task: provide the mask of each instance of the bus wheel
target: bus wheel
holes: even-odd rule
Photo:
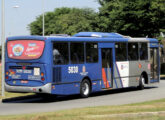
[[[89,96],[91,89],[89,80],[85,79],[86,80],[83,80],[80,86],[80,93],[81,97],[86,98]]]
[[[139,88],[139,90],[143,90],[144,88],[145,83],[145,79],[143,75],[141,75],[139,82],[138,90]]]

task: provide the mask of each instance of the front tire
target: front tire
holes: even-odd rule
[[[141,75],[139,82],[138,90],[139,88],[139,90],[143,90],[144,88],[145,83],[145,79],[143,75]]]
[[[86,80],[83,80],[80,86],[80,93],[81,97],[85,98],[89,97],[91,90],[91,88],[89,80],[85,79]]]

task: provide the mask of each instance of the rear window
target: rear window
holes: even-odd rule
[[[8,57],[14,59],[28,60],[32,59],[36,59],[40,58],[43,52],[45,43],[43,42],[45,41],[29,40],[16,40],[14,41],[8,41],[7,44],[7,49]]]

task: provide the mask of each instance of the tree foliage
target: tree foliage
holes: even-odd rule
[[[51,12],[46,13],[45,18],[45,33],[46,35],[55,34],[67,34],[72,35],[78,32],[83,31],[89,31],[112,32],[116,32],[124,35],[128,35],[134,37],[142,37],[146,36],[151,37],[158,37],[160,33],[161,32],[165,32],[165,1],[163,0],[97,0],[101,6],[98,13],[94,12],[92,9],[86,8],[82,9],[76,8],[58,8]],[[29,25],[29,29],[30,29],[32,35],[42,35],[42,15],[41,15],[36,18],[36,20]]]
[[[92,9],[88,8],[78,9],[80,8],[68,8],[62,7],[64,8],[58,8],[56,9],[52,12],[47,12],[45,15],[45,33],[46,35],[55,34],[67,34],[72,35],[78,32],[83,31],[93,31],[94,26],[93,21],[95,21],[96,14]],[[30,24],[29,23],[29,28],[31,32],[32,35],[42,35],[42,15],[38,16],[35,21]]]
[[[98,0],[101,6],[100,9],[99,17],[101,20],[99,25],[100,31],[113,32],[117,32],[125,35],[136,36],[143,36],[155,37],[159,35],[161,30],[162,32],[165,28],[165,1],[163,0]]]

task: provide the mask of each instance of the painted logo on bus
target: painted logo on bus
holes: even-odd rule
[[[82,72],[79,73],[83,76],[85,76],[89,73],[87,72],[86,71],[86,67],[84,65],[82,68]]]
[[[24,50],[24,46],[20,44],[17,44],[13,46],[12,51],[15,57],[16,56],[21,56]]]

